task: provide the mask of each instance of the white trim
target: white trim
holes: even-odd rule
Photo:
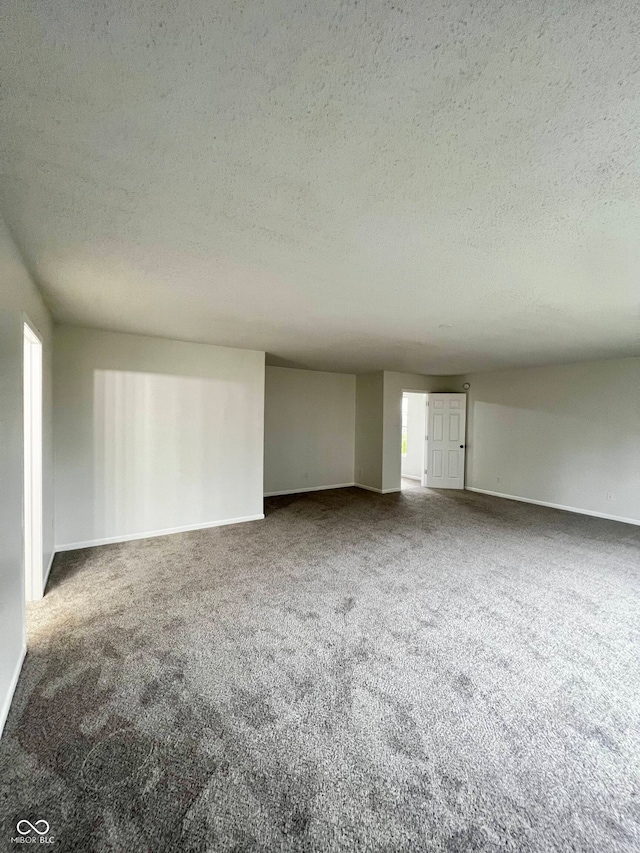
[[[401,492],[401,488],[381,489],[374,487],[358,483],[354,483],[355,487],[370,491],[381,494],[385,494],[397,492]]]
[[[421,481],[422,478],[419,476],[410,475],[406,474],[402,474],[400,479],[408,479],[417,481]]]
[[[332,485],[299,488],[295,489],[289,489],[281,491],[277,491],[264,493],[264,497],[278,496],[324,490],[352,487],[356,484],[352,482],[348,483],[344,483]]]
[[[12,676],[7,694],[4,699],[0,713],[0,736],[1,738],[9,712],[12,701],[19,678],[26,654],[27,649],[25,643],[22,648],[16,667]]]
[[[25,599],[29,601],[42,599],[43,593],[43,498],[42,494],[43,478],[42,458],[43,446],[43,345],[39,335],[28,317],[23,312],[23,508],[24,576]]]
[[[607,519],[634,525],[640,525],[640,519],[632,519],[594,511],[538,500],[477,488],[467,486],[466,490],[521,502],[543,506],[569,512]]]
[[[233,518],[210,522],[165,529],[105,538],[81,542],[56,545],[56,552],[66,551],[109,544],[113,544],[180,533],[245,522],[264,519],[264,513],[250,516]]]

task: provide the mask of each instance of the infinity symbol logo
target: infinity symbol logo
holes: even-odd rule
[[[24,819],[19,821],[16,827],[18,833],[25,835],[31,832],[35,832],[39,835],[43,836],[49,832],[50,826],[46,820],[42,819],[37,821],[33,824],[29,821]],[[39,826],[44,826],[44,828],[40,830]]]

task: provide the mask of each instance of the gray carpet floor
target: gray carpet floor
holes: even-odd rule
[[[0,748],[0,842],[9,851],[18,819],[48,820],[57,851],[511,851],[612,853],[640,850],[640,528],[464,492],[437,492],[420,489],[382,496],[353,488],[268,499],[265,521],[67,553],[57,556],[45,600],[29,606],[29,651]]]

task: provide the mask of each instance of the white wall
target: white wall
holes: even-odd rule
[[[640,358],[634,358],[472,375],[465,378],[471,385],[468,397],[467,486],[635,521],[640,520]],[[614,500],[607,500],[607,493],[612,493]]]
[[[84,543],[97,543],[262,516],[263,471],[264,353],[71,327],[55,327],[54,423],[56,498],[56,542],[58,548],[77,547]]]
[[[356,408],[354,477],[356,484],[380,491],[382,489],[383,433],[384,395],[383,372],[362,374],[356,377]]]
[[[426,428],[426,394],[407,393],[407,451],[406,456],[402,457],[401,464],[401,476],[421,479],[424,463],[424,452]]]
[[[267,366],[265,380],[265,455],[264,482],[265,494],[282,493],[352,484],[354,479],[354,449],[356,380],[354,375]]]
[[[53,464],[51,410],[51,344],[52,330],[49,312],[27,272],[4,224],[0,218],[0,732],[3,727],[21,664],[25,646],[23,497],[23,323],[26,315],[43,341],[43,570],[46,575],[53,555]]]

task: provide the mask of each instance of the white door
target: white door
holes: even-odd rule
[[[466,395],[461,393],[430,393],[428,399],[428,409],[426,485],[431,488],[464,489],[464,481],[466,414]]]

